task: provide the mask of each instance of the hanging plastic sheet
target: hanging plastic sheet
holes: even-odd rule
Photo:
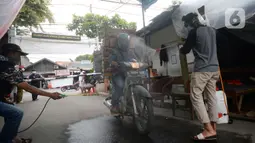
[[[172,16],[173,25],[174,25],[177,35],[186,39],[188,31],[184,26],[182,21],[182,17],[187,14],[191,12],[196,12],[199,16],[201,23],[211,26],[217,29],[224,27],[225,27],[225,13],[228,8],[242,8],[245,12],[246,20],[250,18],[254,15],[255,11],[255,0],[183,0],[182,4],[175,10]],[[198,11],[202,9],[198,9],[202,7],[204,6],[204,15],[202,16]]]
[[[1,0],[0,3],[0,38],[2,38],[5,33],[6,33],[8,29],[11,25],[13,21],[14,21],[16,17],[23,5],[25,1],[26,0]]]

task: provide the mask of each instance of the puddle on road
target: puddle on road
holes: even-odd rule
[[[132,120],[128,119],[122,122],[111,116],[102,116],[104,117],[99,117],[81,121],[73,124],[69,126],[67,133],[69,136],[68,143],[193,143],[193,141],[189,138],[200,130],[200,127],[189,123],[173,119],[166,119],[162,117],[156,117],[153,131],[147,136],[140,136],[137,132],[133,124],[132,125]],[[244,136],[233,133],[220,131],[218,134],[219,136],[218,143],[230,142],[235,143],[252,143],[252,141]]]
[[[127,119],[123,122],[122,122],[111,116],[102,116],[104,117],[99,117],[87,120],[84,120],[71,125],[70,124],[67,132],[66,132],[69,136],[68,143],[130,143],[134,143],[138,141],[140,143],[152,143],[149,137],[143,137],[138,134],[137,133],[132,122],[128,119]]]
[[[117,123],[113,121],[111,117],[104,116],[106,117],[100,117],[87,120],[84,120],[74,124],[70,125],[67,133],[69,136],[68,142],[71,143],[112,143],[116,141],[117,141],[118,131],[118,128],[114,128],[119,125],[114,125]]]

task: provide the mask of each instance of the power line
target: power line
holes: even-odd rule
[[[129,0],[126,2],[125,3],[120,0],[119,4],[123,4],[122,5],[118,7],[112,11],[111,11],[106,14],[107,15],[112,12],[116,11],[118,9],[127,4],[131,4],[129,2],[132,0]],[[142,10],[143,26],[144,28],[145,26],[145,17],[144,13],[145,11],[142,5],[138,5],[141,6]],[[107,0],[100,0],[102,1],[113,2],[115,1]]]
[[[124,2],[123,2],[120,0],[120,2],[109,0],[100,0],[103,1],[111,3],[124,4],[126,3]],[[132,3],[128,3],[132,0],[128,1],[129,2],[125,4],[136,6],[137,6],[141,7],[142,5],[143,4]],[[153,6],[155,7],[151,7],[150,9],[154,9],[163,10],[167,10],[167,8],[157,7]]]
[[[120,0],[120,2],[109,0],[100,0],[103,1],[112,3],[123,4],[127,4],[137,6],[141,6],[141,4],[129,3],[131,0],[130,0],[127,2],[121,2]]]
[[[142,15],[132,13],[117,11],[116,12],[124,14],[137,16],[141,16]],[[107,11],[111,11],[111,9],[108,9],[96,7],[91,7],[94,9],[104,10]],[[83,4],[71,4],[71,5],[75,5],[87,7],[89,8],[90,6]],[[63,5],[70,6],[66,4],[65,4],[50,4],[54,6],[55,5]],[[145,16],[148,17],[156,17],[154,16]]]
[[[113,10],[109,11],[106,15],[108,15],[113,12],[124,6],[125,4],[129,4],[127,3],[132,0],[129,0],[128,2],[124,3],[123,3],[118,7]]]
[[[57,5],[62,6],[78,6],[91,7],[89,5],[83,4],[48,4],[51,6],[59,6]],[[153,6],[155,7],[150,7],[150,9],[159,10],[167,10],[167,8],[159,7],[157,7]],[[134,4],[130,3],[132,4],[128,3],[127,4],[135,6],[139,6],[139,7],[142,5],[138,4]],[[112,2],[115,3],[122,4],[125,2]],[[112,3],[111,2],[111,1],[101,0],[103,1]],[[99,9],[105,10],[103,9],[105,8],[100,8],[96,7]],[[94,6],[93,8],[95,8]]]
[[[48,23],[50,24],[46,23],[42,23],[39,25],[64,25],[65,26],[69,24],[70,23]]]

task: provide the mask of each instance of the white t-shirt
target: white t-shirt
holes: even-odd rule
[[[85,72],[81,72],[79,78],[79,80],[80,84],[84,76],[80,76],[85,74],[83,73]]]

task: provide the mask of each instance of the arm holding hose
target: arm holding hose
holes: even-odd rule
[[[54,92],[56,93],[52,93],[44,91],[30,85],[26,82],[22,82],[16,85],[18,86],[18,87],[23,89],[31,93],[32,93],[44,96],[49,97],[55,100],[58,99],[62,98],[60,94],[61,93]]]
[[[60,93],[54,93],[46,92],[30,85],[26,82],[24,81],[23,77],[23,73],[19,71],[15,70],[15,68],[11,67],[9,69],[4,72],[0,73],[0,79],[7,81],[11,84],[14,85],[18,86],[18,87],[27,91],[31,93],[32,93],[44,96],[49,97],[55,100],[58,99],[62,98]]]

